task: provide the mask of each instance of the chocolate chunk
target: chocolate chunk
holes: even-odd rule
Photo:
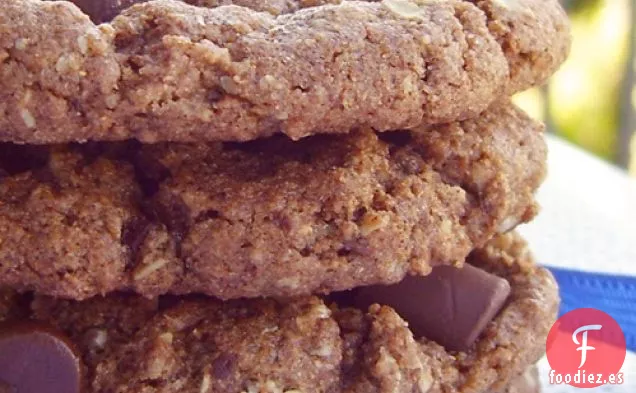
[[[354,303],[359,307],[365,308],[374,303],[392,306],[409,324],[410,328],[416,337],[426,337],[439,343],[449,350],[464,351],[470,348],[490,321],[494,318],[504,304],[510,293],[510,286],[507,280],[467,264],[461,269],[448,266],[436,267],[430,275],[425,277],[409,276],[396,285],[386,286],[373,286],[360,288],[355,295]]]
[[[110,21],[122,11],[136,3],[140,3],[145,0],[70,0],[75,4],[96,23],[102,23]]]
[[[62,335],[42,325],[23,323],[25,324],[4,325],[0,326],[0,392],[38,393],[50,392],[79,393],[81,385],[81,372],[80,359],[72,344]]]

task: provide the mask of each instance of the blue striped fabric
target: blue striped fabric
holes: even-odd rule
[[[614,275],[598,273],[590,273],[547,266],[553,273],[559,285],[562,302],[560,310],[560,315],[579,308],[595,308],[605,312],[616,320],[624,332],[628,351],[636,351],[636,277]]]

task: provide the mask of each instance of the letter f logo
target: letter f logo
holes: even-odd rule
[[[581,346],[577,348],[577,351],[581,351],[582,355],[581,358],[581,362],[578,368],[580,369],[586,362],[586,355],[588,350],[595,350],[595,348],[587,345],[588,331],[593,330],[601,330],[603,325],[587,325],[578,328],[573,332],[572,339],[574,343],[578,345],[581,344]],[[577,335],[582,332],[582,343],[578,342]]]

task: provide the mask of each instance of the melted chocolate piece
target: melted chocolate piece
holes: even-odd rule
[[[360,288],[355,295],[354,304],[364,309],[374,303],[391,306],[408,322],[410,328],[416,337],[425,337],[435,341],[449,350],[466,351],[471,347],[488,324],[501,309],[510,293],[510,286],[507,280],[467,264],[461,269],[448,266],[436,267],[430,275],[425,277],[409,276],[399,283],[391,286],[373,286]]]
[[[80,359],[72,344],[62,335],[44,326],[34,323],[24,324],[4,325],[0,326],[0,393],[35,393],[51,392],[66,393],[79,393],[81,385],[81,370]]]
[[[96,23],[100,23],[109,22],[122,11],[136,3],[140,3],[148,0],[70,0],[75,4]]]

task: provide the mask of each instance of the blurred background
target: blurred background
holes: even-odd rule
[[[570,58],[546,86],[525,92],[515,97],[515,102],[536,118],[546,123],[549,131],[562,137],[607,161],[628,170],[632,176],[636,176],[636,102],[636,30],[633,25],[636,20],[636,0],[562,0],[572,20],[573,43]]]

